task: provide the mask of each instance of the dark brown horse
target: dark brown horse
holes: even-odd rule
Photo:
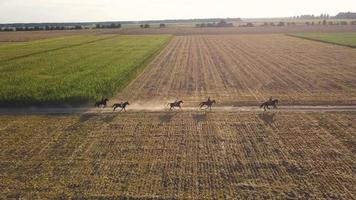
[[[130,105],[128,101],[127,101],[123,103],[117,103],[112,106],[112,108],[114,108],[113,110],[114,112],[117,108],[121,108],[120,113],[123,109],[126,113],[126,106],[129,105]]]
[[[173,107],[174,110],[175,107],[179,107],[181,110],[181,104],[184,103],[181,99],[180,101],[178,101],[171,103],[166,104],[169,106],[170,106],[170,111]]]
[[[211,110],[212,105],[216,103],[216,101],[214,100],[207,99],[209,100],[207,101],[202,102],[199,104],[200,108],[201,108],[205,106],[207,106],[206,109],[210,108],[209,109]]]
[[[269,106],[273,106],[274,109],[277,109],[277,105],[279,101],[277,100],[279,99],[274,99],[276,100],[270,100],[265,102],[260,105],[260,109],[261,108],[265,109],[263,110],[266,111],[266,107],[268,109],[270,109]]]
[[[103,97],[101,101],[97,101],[95,104],[95,107],[101,107],[105,108],[107,106],[107,102],[110,101],[106,98],[104,99]]]

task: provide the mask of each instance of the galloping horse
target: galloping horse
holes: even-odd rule
[[[260,105],[260,108],[264,107],[263,108],[265,112],[267,107],[267,109],[270,109],[269,106],[273,106],[274,109],[277,109],[278,99],[274,99],[276,100],[270,100],[265,102]]]
[[[126,109],[125,109],[127,105],[130,105],[128,101],[127,101],[123,103],[117,103],[112,106],[113,109],[114,107],[113,111],[114,111],[118,108],[121,108],[120,113],[123,109],[126,113]]]
[[[210,100],[210,99],[209,97],[208,101],[201,102],[199,105],[201,109],[203,106],[207,106],[207,108],[206,109],[210,108],[210,111],[212,106],[212,105],[216,103],[216,101],[214,100]]]
[[[170,111],[172,108],[179,107],[181,110],[181,104],[184,103],[181,99],[180,101],[178,101],[171,103],[166,104],[169,106],[170,106]]]
[[[99,107],[103,106],[105,108],[107,106],[107,102],[110,101],[106,98],[104,99],[103,97],[102,100],[95,103],[95,107]]]

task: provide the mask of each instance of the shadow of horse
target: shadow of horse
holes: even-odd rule
[[[173,117],[178,114],[176,113],[167,113],[167,114],[160,116],[159,117],[160,122],[163,123],[167,123],[171,122]]]
[[[275,121],[275,117],[276,113],[269,113],[265,112],[261,114],[258,114],[259,118],[263,121],[265,122],[263,123],[270,125],[274,123]]]
[[[199,122],[207,121],[207,117],[206,113],[202,114],[193,114],[192,116],[194,121]]]

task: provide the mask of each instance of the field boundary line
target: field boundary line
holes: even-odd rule
[[[130,73],[129,71],[126,75],[130,77],[133,76],[132,79],[127,82],[127,84],[123,84],[118,89],[117,87],[116,94],[112,96],[117,97],[121,91],[133,83],[146,69],[157,56],[162,53],[165,48],[167,48],[168,44],[171,42],[174,37],[173,35],[169,35],[170,37],[156,50],[151,53],[143,60],[136,65]]]
[[[356,45],[352,45],[342,44],[334,42],[327,41],[319,39],[312,38],[304,36],[300,36],[292,34],[285,34],[286,36],[302,39],[313,41],[320,42],[324,43],[329,44],[340,46],[352,48],[356,48]]]
[[[156,113],[193,112],[201,112],[222,113],[220,112],[230,113],[234,112],[239,113],[244,113],[248,112],[257,113],[280,112],[356,112],[356,105],[340,106],[312,106],[290,105],[283,106],[279,106],[278,109],[272,109],[265,111],[258,106],[238,106],[240,107],[227,106],[213,107],[212,110],[205,109],[201,109],[197,107],[183,107],[182,110],[177,109],[171,110],[164,106],[157,108],[153,109],[149,107],[145,108],[127,108],[127,112],[113,111],[111,107],[103,108],[83,107],[57,108],[34,108],[36,107],[28,108],[0,108],[0,115],[38,115],[75,114],[87,114],[91,113],[96,114],[114,113],[118,114],[131,113]]]
[[[113,35],[115,36],[111,36],[94,40],[77,44],[70,45],[62,47],[46,50],[33,53],[28,54],[15,57],[8,59],[7,59],[0,61],[0,65],[1,64],[11,61],[15,60],[32,56],[37,55],[43,54],[45,53],[57,51],[69,48],[82,46],[85,45],[107,40],[117,37],[121,36],[119,35]]]

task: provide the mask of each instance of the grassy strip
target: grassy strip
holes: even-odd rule
[[[347,47],[356,48],[356,33],[298,33],[296,34],[285,34],[288,36],[304,39],[331,44],[343,46]]]
[[[160,36],[117,36],[108,39],[53,51],[48,51],[1,63],[0,64],[0,105],[5,106],[26,106],[30,105],[45,106],[80,105],[92,102],[103,97],[110,97],[115,95],[140,73],[151,60],[165,46],[172,36]]]

